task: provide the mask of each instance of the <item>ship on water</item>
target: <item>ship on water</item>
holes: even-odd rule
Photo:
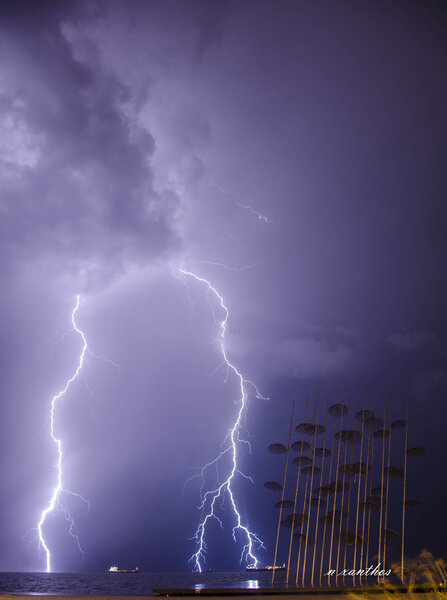
[[[259,567],[252,563],[247,565],[245,570],[248,572],[255,572],[276,571],[285,571],[286,567],[285,562],[281,565],[274,565],[276,566],[268,565],[263,567]]]
[[[138,573],[140,572],[138,567],[137,567],[134,569],[129,570],[125,569],[119,569],[115,564],[108,569],[108,572],[113,573]]]

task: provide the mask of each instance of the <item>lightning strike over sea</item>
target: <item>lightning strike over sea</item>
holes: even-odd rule
[[[266,549],[262,540],[243,523],[236,499],[233,485],[236,474],[252,481],[250,477],[242,473],[238,465],[239,460],[238,449],[239,444],[246,444],[250,448],[249,442],[240,436],[242,426],[246,411],[248,394],[247,387],[253,388],[256,398],[267,400],[269,399],[261,395],[256,385],[250,380],[246,379],[236,366],[228,358],[225,346],[225,337],[229,316],[229,311],[222,296],[214,286],[208,280],[182,268],[177,268],[180,273],[206,286],[208,293],[213,295],[224,315],[219,323],[220,335],[220,350],[223,360],[219,366],[226,366],[228,373],[233,373],[238,383],[240,395],[238,401],[239,406],[235,422],[226,435],[224,442],[226,446],[216,457],[201,468],[198,476],[202,478],[201,494],[201,503],[198,507],[203,513],[193,538],[198,544],[196,552],[190,557],[189,562],[193,562],[197,571],[202,572],[201,561],[206,562],[205,556],[207,547],[205,539],[207,525],[210,520],[215,519],[223,529],[223,524],[216,512],[219,498],[222,502],[227,494],[236,520],[232,530],[232,538],[237,542],[236,532],[240,531],[244,539],[240,559],[241,564],[244,559],[257,565],[258,561],[254,553],[254,547]],[[206,470],[213,465],[217,467],[220,460],[227,455],[231,458],[231,468],[224,481],[218,482],[216,487],[203,493],[204,489],[204,478]]]
[[[88,501],[78,494],[63,488],[62,475],[63,477],[62,463],[63,459],[62,442],[57,435],[55,428],[55,413],[58,402],[64,397],[70,387],[79,376],[83,366],[86,354],[88,350],[86,338],[84,333],[77,325],[75,318],[80,305],[80,296],[77,294],[75,306],[71,314],[72,331],[76,332],[82,340],[82,348],[76,369],[61,391],[52,398],[50,409],[50,435],[56,447],[57,453],[57,459],[55,465],[57,477],[55,486],[47,506],[42,512],[37,527],[38,536],[40,548],[44,549],[46,557],[46,571],[51,573],[51,553],[47,542],[44,535],[44,525],[48,515],[55,510],[56,506],[60,508],[69,524],[69,533],[75,541],[79,550],[83,552],[81,548],[74,521],[69,509],[67,502],[67,496],[75,496],[85,502],[89,505]]]

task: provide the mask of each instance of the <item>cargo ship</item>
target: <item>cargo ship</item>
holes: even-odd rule
[[[130,570],[122,569],[118,569],[118,568],[115,564],[108,569],[108,572],[115,573],[138,573],[140,572],[138,567],[137,567],[134,569]]]
[[[286,566],[285,564],[273,566],[269,565],[263,567],[259,567],[252,563],[247,565],[245,570],[248,572],[263,572],[267,571],[269,572],[274,570],[277,571],[284,571],[286,570]]]

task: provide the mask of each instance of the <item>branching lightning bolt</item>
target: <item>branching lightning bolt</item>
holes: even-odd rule
[[[86,338],[84,332],[78,328],[75,318],[80,304],[80,296],[76,295],[76,304],[71,314],[72,330],[76,332],[80,337],[82,341],[82,348],[77,367],[73,374],[67,381],[63,389],[56,395],[52,398],[50,410],[50,435],[56,446],[57,452],[57,460],[55,464],[57,475],[56,485],[46,508],[42,511],[40,519],[37,525],[37,530],[40,547],[44,550],[46,557],[46,571],[51,573],[51,553],[44,536],[43,528],[48,515],[56,508],[56,506],[60,508],[69,524],[69,532],[75,541],[80,551],[83,552],[81,547],[76,529],[74,520],[70,512],[67,502],[67,496],[71,495],[77,497],[90,506],[89,502],[80,495],[63,488],[62,477],[62,463],[63,457],[62,446],[62,442],[57,436],[55,430],[55,412],[58,401],[62,399],[72,384],[79,376],[83,366],[86,354],[88,350]]]
[[[240,531],[245,539],[240,558],[241,563],[244,558],[257,565],[258,561],[254,553],[254,547],[264,548],[262,540],[243,523],[236,501],[232,486],[236,473],[250,480],[252,479],[242,473],[238,466],[238,444],[243,443],[249,445],[248,441],[240,437],[240,432],[246,409],[248,394],[247,387],[251,387],[254,391],[257,398],[265,399],[252,381],[245,378],[235,365],[228,358],[225,346],[225,337],[229,316],[229,311],[220,293],[207,279],[201,277],[190,271],[179,268],[179,272],[205,285],[208,293],[214,296],[225,316],[220,322],[220,350],[223,360],[219,366],[226,366],[228,373],[233,373],[239,385],[239,407],[236,420],[225,439],[226,447],[211,461],[202,467],[198,476],[202,478],[202,485],[200,490],[201,502],[199,508],[202,512],[202,518],[192,539],[196,540],[198,544],[196,552],[191,556],[190,561],[194,563],[196,569],[201,572],[202,568],[201,561],[205,562],[206,546],[205,538],[207,523],[214,518],[223,528],[222,520],[215,513],[219,498],[222,502],[227,493],[231,507],[236,518],[236,523],[232,530],[232,537],[236,543],[236,532]],[[213,466],[217,469],[220,460],[227,455],[231,458],[231,468],[229,474],[223,482],[218,482],[214,489],[204,492],[204,479],[206,470]]]
[[[239,267],[231,267],[225,264],[225,263],[206,260],[197,260],[196,263],[199,264],[207,264],[212,266],[216,266],[224,269],[224,270],[236,272],[241,272],[247,270],[252,269],[264,263],[265,261],[261,262],[257,262]]]
[[[272,219],[263,214],[249,205],[242,204],[238,202],[234,202],[234,205],[238,207],[248,211],[254,215],[260,220],[266,223],[271,224],[276,224],[276,222]],[[224,195],[229,197],[231,196],[230,192],[225,189],[217,184],[210,181],[207,185],[216,189],[220,193]]]
[[[243,209],[247,210],[253,214],[260,220],[266,223],[270,224],[274,224],[276,222],[254,209],[250,206],[248,205],[244,205],[239,203],[235,203],[236,205],[237,206]]]

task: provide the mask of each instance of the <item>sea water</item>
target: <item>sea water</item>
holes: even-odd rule
[[[271,573],[260,572],[256,573],[239,572],[235,573],[147,573],[142,572],[135,574],[103,573],[99,574],[51,573],[0,573],[0,594],[39,594],[64,595],[145,596],[152,595],[155,588],[186,588],[195,590],[210,588],[246,588],[257,589],[271,586]],[[275,574],[275,584],[284,585],[284,572]]]

